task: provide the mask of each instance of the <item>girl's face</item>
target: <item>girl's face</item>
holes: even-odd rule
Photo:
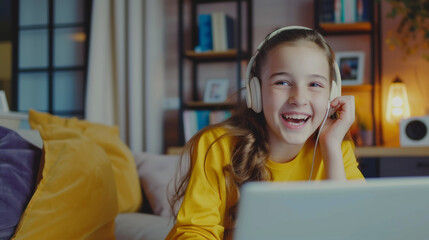
[[[330,85],[329,70],[329,66],[325,52],[313,42],[307,41],[299,41],[292,44],[285,44],[279,45],[269,51],[265,63],[262,67],[261,72],[261,84],[263,111],[268,125],[268,130],[269,142],[272,147],[287,144],[302,146],[321,124],[326,113],[328,104]]]

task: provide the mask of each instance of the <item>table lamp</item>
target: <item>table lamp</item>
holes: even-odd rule
[[[406,87],[403,81],[398,77],[396,77],[389,87],[387,107],[386,116],[387,121],[391,123],[397,123],[403,118],[410,117],[410,110],[407,93]]]

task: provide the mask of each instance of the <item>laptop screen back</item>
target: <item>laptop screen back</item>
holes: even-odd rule
[[[266,182],[248,183],[244,185],[241,191],[236,229],[234,239],[240,240],[265,239],[291,239],[295,240],[304,239],[336,239],[340,240],[385,239],[429,239],[429,177],[414,178],[374,179],[363,182],[297,182],[280,183]]]

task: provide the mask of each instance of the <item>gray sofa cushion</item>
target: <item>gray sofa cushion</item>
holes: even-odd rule
[[[168,198],[174,194],[174,187],[170,184],[174,183],[174,179],[178,167],[180,156],[174,155],[166,155],[154,154],[143,152],[145,153],[140,153],[134,154],[135,161],[143,192],[145,196],[145,200],[148,200],[151,209],[155,215],[164,216],[172,216],[172,214]]]
[[[174,219],[169,217],[163,217],[151,214],[139,213],[122,213],[117,216],[115,220],[115,235],[118,240],[163,240],[167,235],[174,224]]]

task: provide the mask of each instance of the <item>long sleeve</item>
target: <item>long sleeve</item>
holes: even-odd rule
[[[361,172],[358,167],[358,163],[354,152],[355,148],[353,142],[348,140],[344,141],[343,140],[342,147],[343,159],[344,167],[347,179],[350,180],[364,179],[364,178]]]
[[[230,163],[230,155],[231,141],[225,138],[215,142],[216,139],[225,132],[221,129],[215,129],[205,133],[200,137],[192,155],[192,172],[184,198],[182,205],[178,213],[177,222],[169,234],[166,239],[222,239],[224,230],[223,223],[226,201],[226,190],[223,169],[225,165]]]

